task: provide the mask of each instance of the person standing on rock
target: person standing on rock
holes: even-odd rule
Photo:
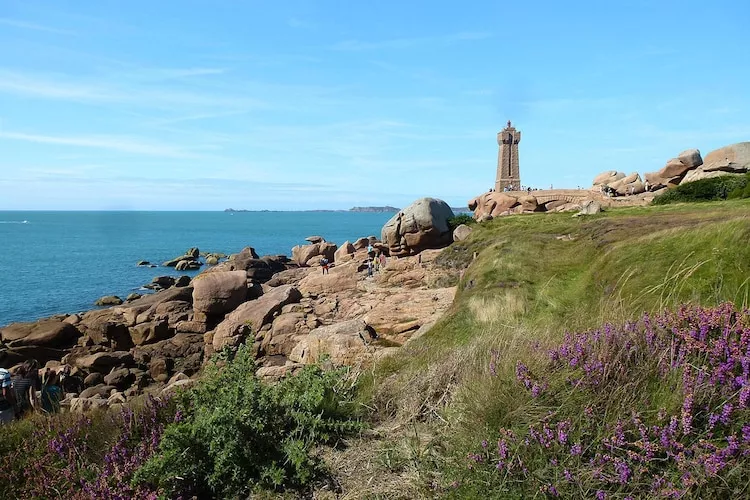
[[[373,260],[374,259],[370,258],[367,260],[368,272],[368,277],[372,277],[373,275]]]
[[[379,258],[380,264],[380,268],[383,269],[385,268],[386,264],[386,258],[384,253],[382,252],[381,251]]]
[[[329,264],[329,262],[327,258],[323,257],[320,262],[322,269],[322,274],[324,275],[328,274]]]
[[[8,370],[0,368],[0,425],[10,422],[15,419],[15,397],[13,389],[12,391],[11,375]]]

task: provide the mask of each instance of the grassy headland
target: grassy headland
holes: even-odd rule
[[[742,200],[718,203],[619,209],[588,217],[573,218],[568,214],[547,214],[504,217],[475,226],[470,238],[445,250],[439,259],[444,266],[467,266],[460,281],[454,307],[434,328],[376,366],[363,388],[385,431],[379,453],[373,464],[396,463],[376,471],[385,479],[372,489],[353,480],[352,488],[362,487],[361,494],[404,495],[402,479],[409,478],[414,489],[408,494],[505,497],[527,496],[539,491],[553,472],[531,471],[534,481],[503,473],[485,475],[478,464],[467,463],[467,453],[482,453],[481,441],[488,440],[490,448],[496,447],[502,428],[523,435],[552,415],[582,415],[587,408],[596,408],[594,429],[603,435],[633,411],[648,413],[676,410],[684,395],[673,383],[680,374],[659,372],[644,363],[620,366],[628,383],[613,384],[607,393],[579,392],[559,379],[570,373],[553,374],[547,351],[565,343],[566,332],[579,332],[637,320],[645,313],[652,314],[690,304],[710,307],[729,301],[744,309],[750,302],[750,201]],[[518,374],[519,365],[553,379],[543,382],[556,390],[553,399],[531,396],[525,374]],[[579,496],[592,496],[598,491],[597,480],[590,476],[575,482]],[[731,491],[707,488],[700,495]],[[589,438],[599,443],[603,436]],[[739,471],[747,478],[746,466]]]

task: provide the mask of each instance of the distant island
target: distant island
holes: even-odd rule
[[[301,210],[301,212],[363,212],[380,213],[397,212],[401,209],[391,206],[384,206],[380,207],[353,207],[348,210],[339,209],[335,210],[320,209],[314,210]],[[270,210],[256,210],[238,209],[228,208],[223,211],[229,213],[261,212],[267,212]]]
[[[354,207],[348,210],[351,212],[376,212],[380,213],[387,212],[397,212],[401,209],[395,207],[389,206],[375,207],[372,206],[368,207]]]

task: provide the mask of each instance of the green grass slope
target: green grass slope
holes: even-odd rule
[[[420,428],[423,435],[432,437],[409,447],[411,472],[401,471],[422,484],[446,484],[466,469],[465,456],[484,437],[497,438],[498,428],[528,429],[568,403],[534,401],[516,380],[519,359],[533,370],[547,370],[546,349],[562,342],[567,332],[582,332],[609,323],[617,324],[685,304],[712,306],[729,301],[744,309],[750,304],[750,200],[738,200],[697,205],[676,205],[612,210],[595,216],[574,218],[567,214],[545,214],[504,217],[476,226],[470,238],[445,250],[438,260],[442,265],[460,268],[468,265],[460,278],[456,299],[451,311],[423,337],[411,341],[396,355],[381,360],[363,385],[363,398],[370,400],[379,419],[397,428]],[[653,408],[672,408],[681,401],[667,377],[661,381],[652,368],[642,368],[644,376],[633,376],[635,386],[615,385],[610,393],[602,395],[602,429],[640,404]],[[500,486],[480,482],[446,493],[471,497],[488,490],[501,497],[530,494],[522,488],[511,489],[505,479]],[[571,392],[568,411],[579,412],[588,404]],[[426,487],[421,494],[432,497],[436,492]],[[387,439],[398,440],[396,431]],[[628,396],[637,389],[638,398]]]

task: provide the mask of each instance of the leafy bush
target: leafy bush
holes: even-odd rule
[[[521,498],[535,496],[601,498],[729,498],[746,491],[750,475],[747,459],[750,447],[750,314],[729,304],[710,309],[684,307],[676,312],[653,317],[646,315],[638,322],[567,336],[565,341],[546,353],[547,361],[538,364],[517,362],[515,385],[530,411],[515,418],[516,423],[490,435],[471,450],[455,480],[446,490],[454,495],[471,497],[480,491],[486,496]],[[489,367],[490,375],[495,375],[498,352],[493,352]],[[508,392],[511,382],[496,378],[499,390]]]
[[[448,225],[451,231],[455,230],[455,228],[462,224],[469,225],[476,223],[474,219],[470,214],[466,213],[460,213],[452,217],[447,220]]]
[[[750,172],[746,176],[748,180],[747,184],[743,187],[738,187],[729,193],[728,199],[741,199],[750,198]]]
[[[224,498],[247,497],[256,487],[298,488],[309,484],[322,473],[319,461],[310,453],[316,444],[329,443],[346,434],[360,430],[362,425],[352,417],[352,385],[347,383],[344,370],[324,371],[314,366],[305,367],[296,376],[287,378],[275,385],[264,384],[256,376],[251,350],[243,346],[231,361],[221,368],[216,364],[208,368],[200,384],[180,397],[177,421],[167,426],[158,453],[139,470],[133,484],[152,485],[168,497],[173,495]]]
[[[727,199],[730,193],[734,195],[738,190],[742,191],[750,182],[750,175],[742,176],[734,176],[729,175],[700,180],[683,184],[671,189],[655,198],[652,203],[656,205],[660,205],[683,202],[696,202],[722,200]]]

